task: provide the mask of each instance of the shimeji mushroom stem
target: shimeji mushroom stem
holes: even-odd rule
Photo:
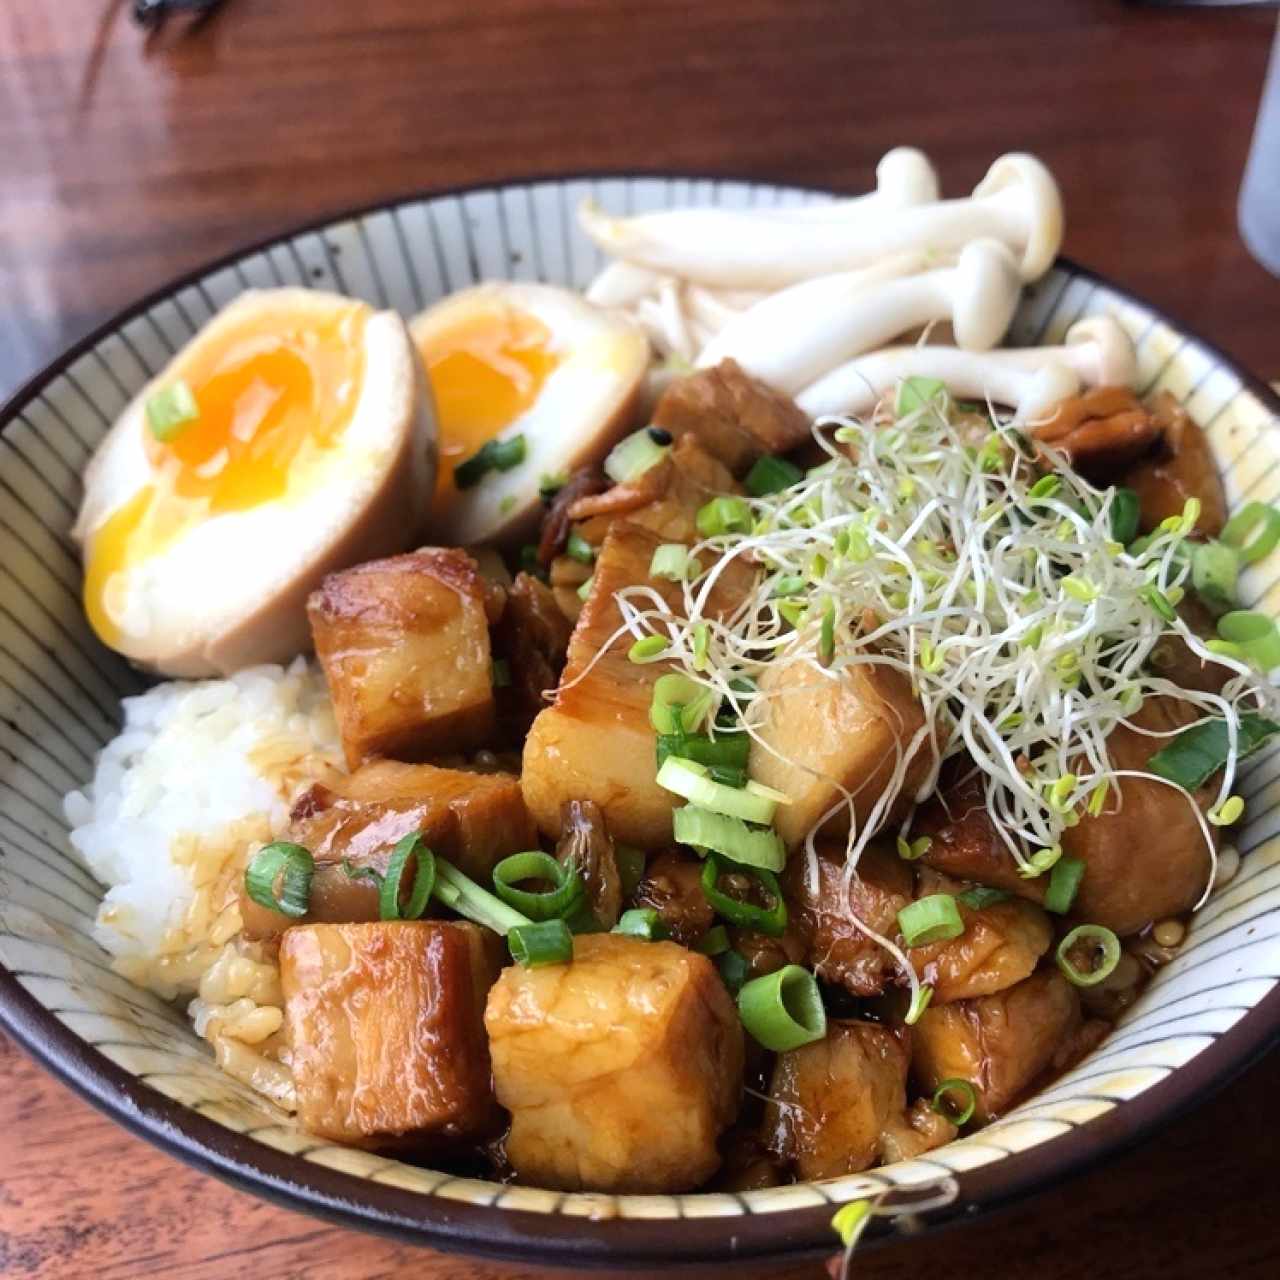
[[[1020,286],[1017,264],[1010,250],[999,241],[981,240],[966,245],[954,266],[921,272],[922,254],[901,255],[866,270],[806,282],[770,296],[725,326],[698,358],[699,367],[709,367],[731,357],[749,373],[792,395],[839,365],[907,331],[939,320],[951,322],[958,345],[971,351],[989,348],[1002,339],[1018,302]]]
[[[588,202],[578,213],[583,230],[604,252],[629,264],[714,288],[773,290],[818,276],[853,270],[911,250],[953,255],[974,239],[992,236],[1017,252],[1022,279],[1034,280],[1048,268],[1061,242],[1063,223],[1060,193],[1050,171],[1033,156],[1015,153],[1000,157],[968,198],[942,201],[920,199],[926,184],[909,182],[886,188],[884,170],[892,152],[880,164],[881,189],[871,195],[805,210],[684,209],[613,219]]]
[[[1064,345],[977,353],[944,346],[905,346],[885,349],[847,362],[810,385],[796,399],[800,407],[814,418],[834,414],[858,415],[868,413],[886,392],[907,377],[933,377],[944,383],[953,396],[1014,407],[1018,421],[1031,421],[1045,414],[1061,401],[1085,387],[1133,385],[1136,371],[1133,344],[1117,321],[1107,315],[1081,320],[1068,331]]]

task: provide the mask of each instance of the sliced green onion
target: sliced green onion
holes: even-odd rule
[[[634,642],[628,650],[628,660],[636,664],[643,664],[659,660],[666,652],[669,647],[669,642],[664,636],[650,635]]]
[[[1280,543],[1280,511],[1270,505],[1259,502],[1250,502],[1228,520],[1220,536],[1223,543],[1237,549],[1244,564],[1249,566],[1267,555]]]
[[[529,923],[512,927],[507,935],[508,947],[513,960],[527,968],[532,968],[571,962],[573,957],[573,937],[564,920],[557,919],[536,923]]]
[[[1125,487],[1116,487],[1113,491],[1110,516],[1112,538],[1117,542],[1127,545],[1137,536],[1140,516],[1140,502],[1138,494],[1132,489]]]
[[[643,850],[628,845],[618,844],[614,846],[614,857],[619,875],[622,897],[629,897],[644,877],[646,865],[646,856]]]
[[[566,544],[565,553],[571,558],[583,564],[590,564],[594,562],[596,555],[596,549],[589,543],[576,531],[571,531]]]
[[[696,569],[697,561],[691,560],[688,548],[680,543],[667,543],[655,548],[649,568],[649,576],[667,579],[676,582],[684,582],[688,576],[691,563]]]
[[[761,497],[780,492],[794,485],[805,477],[800,468],[784,459],[771,456],[763,456],[756,461],[747,475],[744,483],[749,494],[756,497]]]
[[[568,482],[568,474],[563,472],[545,473],[539,479],[539,495],[544,504],[550,504],[557,494]]]
[[[738,993],[738,1008],[744,1028],[764,1047],[775,1052],[785,1052],[822,1039],[827,1034],[826,1014],[814,974],[798,965],[787,965],[775,972],[747,982]]]
[[[544,852],[535,850],[513,854],[498,862],[492,872],[495,891],[502,901],[519,911],[530,920],[537,922],[564,917],[572,912],[578,899],[585,891],[581,876],[577,870],[566,866]],[[529,880],[545,881],[554,887],[549,891],[539,892],[517,888],[518,883]]]
[[[895,414],[900,417],[923,408],[931,401],[945,394],[946,390],[944,383],[934,378],[913,376],[904,379],[898,386],[895,404]]]
[[[907,905],[897,913],[899,928],[908,947],[922,946],[959,937],[965,932],[965,926],[953,896],[949,894],[932,894]]]
[[[1008,900],[1011,896],[1007,891],[983,886],[975,886],[956,895],[959,902],[973,910],[982,910],[986,908]]]
[[[504,688],[511,686],[511,672],[509,662],[505,659],[497,658],[492,660],[491,669],[491,683],[494,688]]]
[[[180,379],[153,393],[147,400],[145,410],[151,432],[155,439],[167,443],[178,437],[189,424],[199,420],[200,412],[195,396],[186,382]]]
[[[1234,611],[1226,614],[1218,620],[1218,631],[1222,640],[1239,646],[1250,661],[1265,673],[1280,665],[1280,634],[1273,619],[1262,613],[1254,611]]]
[[[505,936],[514,927],[531,924],[529,918],[477,884],[446,859],[436,854],[436,880],[433,892],[434,898],[463,917]]]
[[[779,872],[786,865],[786,849],[774,831],[750,828],[740,819],[713,812],[697,805],[687,804],[673,813],[674,838],[677,842],[721,854],[744,866]]]
[[[871,1218],[872,1212],[871,1202],[864,1200],[851,1202],[841,1207],[831,1219],[831,1227],[837,1234],[846,1251],[853,1250]]]
[[[605,473],[614,483],[625,484],[635,480],[663,460],[669,452],[670,436],[666,434],[666,444],[659,443],[649,429],[645,428],[635,432],[621,440],[606,457],[603,466]]]
[[[1230,609],[1235,605],[1241,556],[1235,549],[1217,541],[1196,544],[1192,551],[1192,586],[1205,603],[1218,610]]]
[[[1103,981],[1113,972],[1121,957],[1121,945],[1115,933],[1100,925],[1085,924],[1072,929],[1058,946],[1056,954],[1057,964],[1064,975],[1072,984],[1082,987],[1091,987]],[[1074,947],[1090,944],[1094,949],[1095,960],[1092,967],[1087,970],[1077,969],[1070,956]]]
[[[454,482],[458,489],[467,489],[475,486],[491,471],[509,471],[524,461],[527,453],[527,445],[523,435],[517,435],[506,439],[496,439],[486,442],[479,450],[457,466],[454,472]]]
[[[1063,857],[1053,866],[1044,899],[1044,906],[1047,911],[1062,915],[1068,912],[1076,896],[1087,866],[1083,859],[1072,857]]]
[[[714,498],[699,509],[696,518],[696,526],[699,534],[705,538],[750,532],[752,525],[750,508],[744,499],[738,497],[720,496]]]
[[[578,899],[573,909],[563,919],[570,931],[573,935],[592,934],[605,932],[605,926],[601,923],[592,910],[590,905],[585,896]]]
[[[744,733],[723,733],[714,739],[702,734],[673,734],[659,734],[657,741],[657,765],[659,769],[668,757],[675,756],[694,761],[711,769],[728,769],[742,772],[746,770],[752,740]]]
[[[622,914],[617,924],[611,932],[640,938],[646,941],[660,941],[669,937],[669,931],[657,910],[650,907],[628,909]]]
[[[305,916],[308,910],[310,889],[315,867],[313,856],[303,846],[289,842],[274,842],[261,848],[246,867],[244,882],[246,893],[258,905],[296,919]]]
[[[764,825],[771,823],[779,801],[770,796],[758,794],[749,788],[738,789],[712,780],[706,767],[691,761],[673,756],[664,761],[655,779],[659,786],[688,801],[712,812]]]
[[[589,597],[594,585],[594,575],[591,575],[578,587],[577,592],[578,598],[585,602]]]
[[[1202,785],[1227,762],[1230,754],[1228,727],[1226,720],[1216,719],[1192,726],[1178,734],[1169,744],[1149,757],[1148,770],[1190,792]],[[1280,724],[1253,713],[1240,715],[1237,743],[1237,760],[1242,760],[1257,750],[1272,736],[1280,732]]]
[[[728,950],[717,957],[715,962],[717,969],[729,992],[736,996],[748,979],[750,971],[750,965],[744,956],[736,950]]]
[[[731,868],[734,873],[753,877],[771,899],[771,906],[763,908],[741,901],[722,892],[718,886],[720,877],[727,870],[715,853],[708,853],[701,874],[701,886],[706,899],[716,913],[734,925],[758,931],[777,938],[785,932],[788,916],[786,904],[777,880],[770,871],[757,867],[735,866]]]
[[[422,916],[434,886],[436,875],[435,857],[431,849],[426,846],[420,833],[409,833],[396,844],[390,856],[385,874],[379,887],[379,914],[381,920],[416,920]],[[401,906],[403,874],[411,858],[415,862],[414,876],[407,903]]]
[[[715,699],[713,691],[678,672],[672,672],[659,677],[654,684],[649,716],[652,727],[661,735],[693,734],[698,730],[706,718]]]
[[[962,1127],[972,1118],[977,1104],[977,1094],[971,1082],[957,1077],[943,1081],[932,1095],[931,1109],[958,1127]],[[955,1109],[947,1102],[947,1094],[959,1094],[963,1101],[962,1107]]]
[[[717,924],[708,929],[695,944],[693,949],[699,953],[711,957],[718,956],[728,951],[730,947],[729,937],[725,926]]]
[[[928,985],[921,985],[916,991],[904,1020],[905,1024],[909,1026],[916,1024],[929,1006],[933,995],[933,987]]]

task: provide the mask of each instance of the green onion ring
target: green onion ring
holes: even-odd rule
[[[1081,987],[1092,987],[1105,980],[1115,969],[1121,957],[1121,946],[1117,935],[1111,930],[1099,925],[1086,924],[1077,927],[1067,934],[1057,948],[1056,957],[1057,963],[1064,976],[1074,985]],[[1093,969],[1086,971],[1078,970],[1070,959],[1070,953],[1074,947],[1083,943],[1092,943],[1101,949],[1100,959]]]
[[[745,1029],[765,1048],[777,1052],[785,1052],[822,1039],[827,1029],[826,1014],[816,980],[812,972],[791,963],[773,973],[746,982],[738,993],[738,1009]]]
[[[315,865],[312,855],[301,845],[282,841],[266,845],[256,853],[246,868],[244,879],[246,894],[257,904],[295,919],[304,918],[309,908],[309,896]],[[279,896],[276,890],[277,880],[280,884]]]
[[[942,1082],[934,1092],[931,1103],[931,1109],[958,1127],[962,1127],[972,1118],[977,1104],[976,1090],[970,1081],[959,1078],[950,1078]],[[947,1093],[959,1092],[965,1098],[965,1106],[954,1112],[947,1102]]]
[[[737,926],[756,930],[774,938],[785,933],[788,917],[786,904],[777,880],[773,873],[763,868],[730,863],[730,869],[737,873],[753,877],[762,885],[772,899],[773,906],[767,910],[738,900],[719,891],[718,882],[726,868],[716,853],[708,852],[702,869],[701,884],[704,896],[717,914]]]
[[[573,939],[568,927],[562,919],[551,920],[514,926],[507,933],[508,947],[514,961],[527,968],[532,968],[571,962],[573,957]]]
[[[421,917],[426,907],[435,883],[436,869],[434,852],[424,844],[421,833],[410,833],[403,837],[395,846],[390,856],[386,872],[379,887],[379,915],[382,920],[415,920]],[[415,863],[415,871],[408,901],[402,909],[400,903],[403,874],[411,857]]]
[[[575,868],[567,868],[545,852],[535,850],[513,854],[503,859],[495,866],[492,874],[495,893],[503,902],[521,912],[533,921],[545,921],[561,918],[570,913],[585,890],[581,876]],[[555,886],[551,891],[541,892],[520,889],[515,886],[523,880],[544,880]]]

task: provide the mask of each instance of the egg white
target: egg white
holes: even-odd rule
[[[526,460],[507,472],[490,472],[473,488],[460,492],[449,506],[432,521],[429,531],[441,541],[459,545],[512,542],[532,536],[541,514],[540,478],[600,460],[631,427],[639,390],[651,358],[650,344],[641,330],[630,321],[587,302],[581,295],[550,285],[491,282],[455,293],[415,317],[410,327],[418,349],[465,323],[475,314],[491,312],[496,302],[534,318],[549,331],[548,349],[561,356],[560,363],[547,377],[534,402],[493,437],[500,441],[522,434],[526,443]]]
[[[368,315],[363,334],[364,371],[360,390],[339,443],[310,463],[300,492],[244,510],[217,514],[190,528],[155,555],[125,570],[113,598],[124,604],[116,619],[120,651],[139,665],[169,676],[194,677],[228,673],[257,663],[286,661],[310,646],[304,601],[326,573],[416,545],[428,511],[435,478],[437,451],[434,404],[420,359],[400,315],[385,311]],[[154,479],[146,451],[146,402],[157,390],[182,377],[190,355],[202,345],[234,334],[262,310],[327,319],[352,301],[339,295],[302,289],[247,291],[212,319],[120,415],[86,470],[84,499],[73,533],[83,547],[105,520]]]

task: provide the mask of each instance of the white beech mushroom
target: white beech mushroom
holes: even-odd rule
[[[861,415],[870,411],[882,396],[905,377],[930,377],[942,381],[953,396],[1012,406],[1019,421],[1033,420],[1084,387],[1131,386],[1137,370],[1132,342],[1117,321],[1106,315],[1081,320],[1069,330],[1064,345],[977,353],[944,346],[903,346],[878,351],[843,364],[805,389],[796,399],[800,408],[813,417],[837,414]]]
[[[951,321],[958,345],[971,350],[989,349],[1002,339],[1019,300],[1020,284],[1016,261],[1007,247],[995,240],[979,240],[965,246],[955,266],[870,283],[875,272],[888,273],[891,264],[830,279],[807,282],[766,299],[724,328],[704,350],[697,364],[706,368],[732,357],[748,372],[787,394],[794,394],[843,362],[908,331],[939,320]]]
[[[685,280],[718,288],[778,289],[808,278],[860,268],[892,255],[913,250],[954,253],[976,238],[995,237],[1019,253],[1022,278],[1031,281],[1047,270],[1062,239],[1063,219],[1060,193],[1050,171],[1034,156],[1014,152],[997,159],[969,198],[902,205],[868,197],[843,203],[840,216],[785,217],[744,210],[700,209],[671,210],[625,218],[609,217],[589,202],[580,207],[579,220],[586,234],[609,256]]]

